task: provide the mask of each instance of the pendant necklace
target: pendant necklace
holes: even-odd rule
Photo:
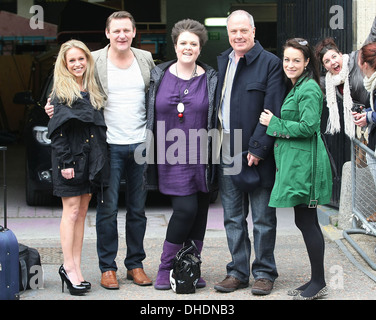
[[[176,74],[178,79],[177,81],[179,93],[180,102],[178,103],[177,108],[179,120],[181,122],[183,122],[183,115],[185,108],[185,106],[183,102],[182,101],[182,97],[181,93],[179,80],[180,80],[178,75],[177,64],[176,65]],[[195,64],[195,67],[189,80],[187,87],[184,91],[184,95],[187,95],[189,92],[189,88],[191,84],[193,78],[197,76],[197,64]]]

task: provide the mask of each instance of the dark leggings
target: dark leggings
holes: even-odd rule
[[[171,196],[173,212],[168,225],[166,239],[168,242],[176,244],[183,244],[187,239],[203,241],[205,235],[208,211],[210,200],[210,193],[205,193],[199,192],[195,194],[187,196]]]
[[[295,217],[295,223],[302,233],[307,250],[311,266],[311,280],[298,289],[304,290],[301,296],[313,296],[325,286],[324,263],[324,258],[325,242],[318,220],[316,208],[309,208],[305,205],[302,205],[294,207]]]

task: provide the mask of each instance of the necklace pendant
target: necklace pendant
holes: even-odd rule
[[[177,105],[177,109],[178,113],[183,113],[185,109],[185,107],[183,103],[181,102]]]
[[[189,92],[188,88],[184,90],[184,94],[187,95]]]

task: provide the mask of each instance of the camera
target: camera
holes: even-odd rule
[[[365,109],[365,105],[357,103],[353,103],[353,105],[351,109],[354,112],[359,113],[363,113],[361,112]]]

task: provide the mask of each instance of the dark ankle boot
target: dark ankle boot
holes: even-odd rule
[[[196,285],[196,288],[202,288],[206,287],[206,281],[201,277],[200,277]],[[197,248],[200,255],[201,255],[202,247],[203,249],[203,241],[197,240],[193,240]]]
[[[177,253],[183,246],[183,244],[174,244],[169,242],[165,239],[163,247],[163,251],[161,255],[161,261],[158,272],[157,277],[154,284],[155,289],[160,290],[167,290],[171,288],[170,281],[170,271],[172,268],[173,260]]]

